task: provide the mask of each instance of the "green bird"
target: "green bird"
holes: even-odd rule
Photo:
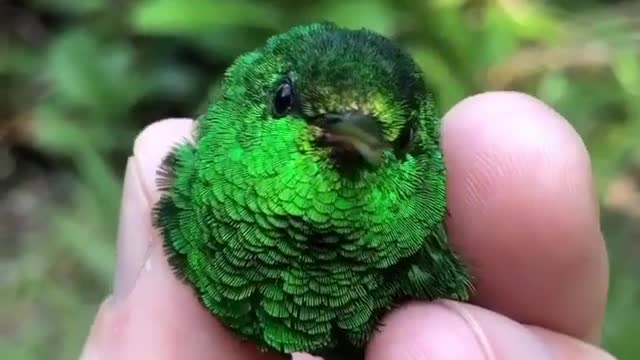
[[[443,222],[447,214],[445,168],[440,145],[439,121],[434,102],[416,63],[389,39],[367,30],[349,30],[328,22],[297,27],[269,39],[263,47],[239,57],[227,71],[221,94],[198,119],[193,141],[178,144],[165,161],[159,173],[162,196],[155,209],[154,221],[164,237],[169,261],[178,276],[193,287],[203,305],[234,333],[265,351],[285,354],[302,351],[329,359],[363,359],[366,343],[381,325],[382,316],[405,300],[445,298],[467,300],[473,288],[465,265],[449,247]]]

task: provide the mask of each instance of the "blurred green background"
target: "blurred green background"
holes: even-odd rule
[[[114,265],[115,238],[122,172],[135,135],[144,125],[168,116],[196,116],[218,85],[222,72],[236,56],[261,44],[270,35],[288,29],[291,25],[326,19],[350,27],[367,27],[396,39],[416,57],[436,93],[443,112],[465,96],[486,90],[518,89],[540,97],[573,122],[590,149],[601,202],[603,229],[609,245],[612,269],[610,298],[603,345],[621,359],[640,359],[640,201],[640,2],[591,0],[536,1],[392,0],[321,1],[127,0],[46,0],[0,1],[0,357],[4,359],[76,359],[98,304],[110,290]]]

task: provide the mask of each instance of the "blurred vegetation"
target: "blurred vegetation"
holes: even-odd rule
[[[603,230],[610,247],[612,270],[610,302],[604,336],[605,347],[621,359],[640,359],[640,284],[640,82],[640,5],[633,1],[557,1],[373,0],[300,2],[292,0],[257,1],[189,0],[108,1],[104,0],[6,0],[0,3],[0,289],[0,359],[76,359],[100,300],[111,290],[121,178],[134,136],[145,125],[165,117],[194,116],[204,107],[208,96],[218,86],[222,72],[236,56],[263,43],[267,37],[297,24],[327,19],[349,27],[368,27],[400,41],[423,67],[443,112],[465,96],[486,90],[518,89],[542,98],[574,123],[590,150],[603,209]]]

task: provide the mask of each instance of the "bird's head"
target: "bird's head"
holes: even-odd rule
[[[420,70],[409,56],[385,37],[365,30],[347,30],[328,23],[294,28],[286,33],[271,38],[264,47],[239,58],[228,72],[224,95],[231,103],[224,107],[246,124],[237,124],[242,133],[236,140],[272,149],[283,143],[295,144],[299,154],[313,157],[315,161],[341,171],[356,172],[366,168],[373,170],[387,163],[403,162],[410,156],[420,152],[420,143],[438,141],[432,128],[436,126],[431,99],[425,87]]]

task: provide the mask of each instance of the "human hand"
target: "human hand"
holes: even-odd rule
[[[597,347],[604,316],[608,284],[608,265],[605,245],[600,231],[598,206],[592,183],[589,158],[581,139],[562,117],[536,99],[519,93],[496,92],[478,95],[464,100],[445,115],[443,122],[443,145],[448,174],[448,206],[451,214],[447,226],[452,245],[470,267],[477,291],[471,304],[450,301],[414,302],[397,309],[383,319],[384,328],[374,336],[367,349],[367,359],[383,360],[422,359],[436,360],[445,359],[489,360],[508,359],[528,360],[614,359]],[[118,258],[113,294],[102,304],[88,338],[81,358],[86,360],[103,359],[214,359],[237,360],[278,358],[239,341],[200,305],[193,291],[174,276],[165,259],[161,238],[151,223],[151,209],[160,196],[155,185],[156,169],[173,144],[191,135],[192,121],[187,119],[171,119],[151,125],[139,135],[127,167],[118,237]],[[310,359],[302,354],[298,359]]]

